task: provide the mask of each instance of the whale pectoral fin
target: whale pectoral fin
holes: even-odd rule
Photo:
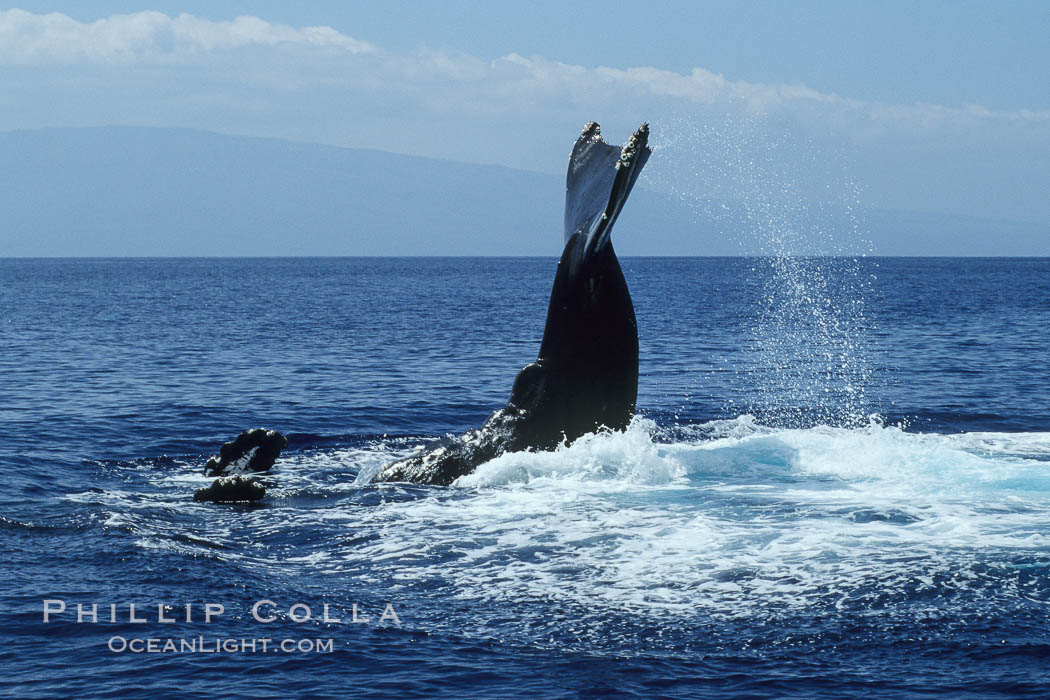
[[[586,126],[574,146],[567,171],[565,213],[565,243],[579,232],[585,238],[585,252],[591,252],[603,246],[607,240],[612,227],[652,151],[648,146],[648,123],[643,124],[621,149],[609,144],[601,138],[599,124],[592,122]]]
[[[243,473],[267,471],[272,467],[283,449],[289,444],[287,438],[276,431],[259,428],[242,432],[235,440],[223,444],[218,455],[212,456],[205,465],[205,476],[219,476]]]

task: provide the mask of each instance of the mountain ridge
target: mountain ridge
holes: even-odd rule
[[[557,256],[561,251],[564,177],[492,164],[476,164],[389,152],[178,128],[102,126],[0,132],[0,257],[111,257],[403,255]],[[822,228],[846,232],[834,238],[835,251],[821,250],[822,242],[801,240],[794,254],[956,255],[1050,255],[1050,224],[994,221],[961,216],[869,209],[860,212],[860,236],[846,235],[857,222],[836,211],[823,215]],[[618,222],[614,238],[619,254],[667,256],[769,254],[741,214],[713,218],[701,206],[646,188],[642,182]]]

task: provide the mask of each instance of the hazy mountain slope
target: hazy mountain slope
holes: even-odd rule
[[[556,255],[560,254],[564,182],[561,176],[386,153],[179,129],[106,127],[0,132],[0,256],[371,255]],[[730,201],[729,214],[712,219],[702,211],[726,211],[718,204],[698,208],[644,188],[643,181],[618,223],[615,241],[621,255],[732,255],[762,251],[762,234],[751,231],[742,207]],[[1050,255],[1050,225],[987,221],[963,217],[874,210],[860,214],[861,237],[873,239],[877,255]],[[847,231],[850,223],[825,209],[823,228]],[[804,235],[800,253],[826,252],[815,236],[807,249]],[[855,241],[843,234],[845,249],[858,249]]]

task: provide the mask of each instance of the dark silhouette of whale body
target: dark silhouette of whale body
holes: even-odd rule
[[[565,244],[555,276],[538,360],[522,369],[515,380],[507,406],[495,412],[481,427],[442,442],[383,468],[372,481],[404,481],[445,486],[501,454],[526,450],[549,450],[600,429],[624,430],[633,416],[637,393],[638,369],[638,339],[633,304],[610,238],[611,230],[652,150],[647,145],[648,125],[644,123],[621,149],[601,140],[599,124],[592,122],[585,127],[572,151],[568,168],[565,210]]]

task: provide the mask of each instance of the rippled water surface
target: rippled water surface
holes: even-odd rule
[[[1,495],[0,676],[18,697],[116,697],[135,687],[155,696],[287,697],[291,694],[447,697],[533,695],[888,697],[1043,697],[1050,689],[1050,528],[1050,259],[733,258],[623,260],[638,315],[641,352],[639,416],[626,433],[591,435],[551,453],[506,454],[449,488],[367,483],[371,473],[430,439],[476,426],[505,401],[515,373],[537,353],[555,259],[0,260],[0,461],[8,485]],[[282,430],[290,439],[260,507],[194,504],[206,457],[241,430],[256,425]],[[114,639],[332,639],[332,651],[111,652]],[[68,610],[43,623],[43,600],[66,600]],[[99,622],[77,621],[76,604],[99,606]],[[258,623],[250,610],[261,599],[275,619]],[[224,614],[205,624],[206,602],[223,603]],[[311,607],[310,621],[294,622],[298,603]],[[147,622],[129,622],[128,603],[134,603]],[[158,621],[157,604],[166,604],[175,622]]]

